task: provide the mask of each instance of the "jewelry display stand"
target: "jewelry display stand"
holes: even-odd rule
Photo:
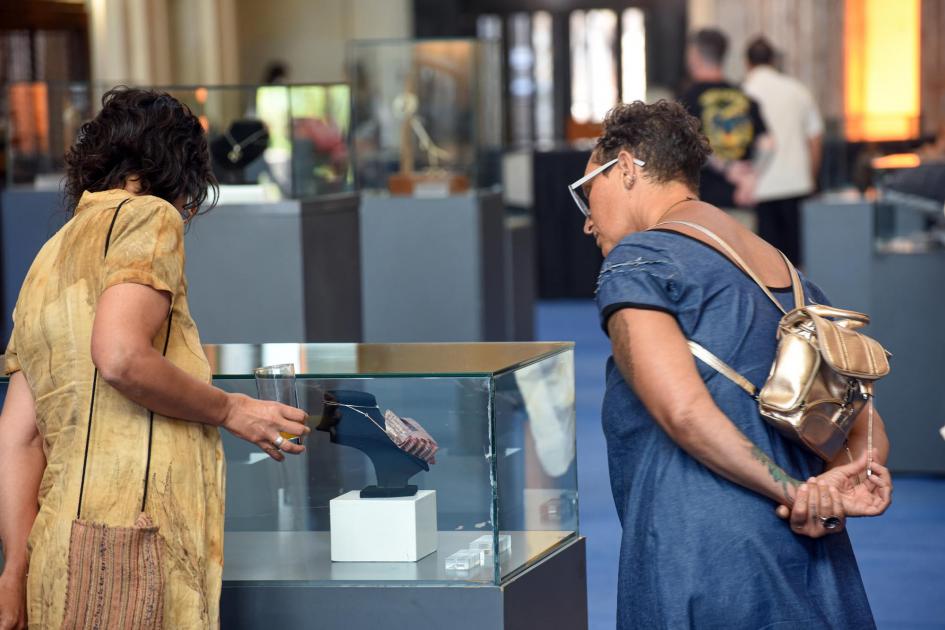
[[[360,491],[351,491],[330,501],[331,538],[331,561],[336,562],[416,562],[437,550],[436,491],[423,490],[411,497],[377,498],[362,498]]]
[[[246,172],[251,165],[262,157],[269,143],[269,132],[261,121],[248,119],[234,121],[222,133],[211,140],[209,146],[215,173],[222,184],[245,184],[256,183],[247,179]]]

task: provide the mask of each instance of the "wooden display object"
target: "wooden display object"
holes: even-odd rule
[[[470,189],[470,182],[468,177],[450,172],[414,172],[408,173],[400,172],[389,176],[388,181],[388,190],[393,195],[406,196],[440,197],[464,193]]]

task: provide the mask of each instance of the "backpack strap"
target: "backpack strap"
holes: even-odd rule
[[[716,243],[733,263],[748,275],[783,314],[788,313],[785,309],[760,278],[747,264],[737,252],[724,240],[712,231],[698,224],[686,221],[667,221],[654,226],[654,228],[674,224],[686,226],[703,234]],[[796,270],[787,257],[779,251],[780,255],[785,263],[790,273],[792,289],[796,308],[802,308],[805,304],[803,288]]]
[[[657,227],[674,224],[686,226],[703,234],[716,243],[734,264],[745,272],[758,286],[782,313],[786,315],[787,311],[761,280],[734,249],[726,241],[709,229],[695,223],[684,221],[667,221],[653,227]],[[751,382],[711,352],[696,342],[687,340],[691,352],[695,357],[727,378],[743,390],[754,399],[758,400],[758,390]],[[796,269],[784,253],[778,251],[790,273],[792,290],[796,309],[803,308],[805,304],[805,298],[802,284]]]
[[[699,344],[692,341],[688,341],[688,345],[692,354],[710,367],[714,369],[745,391],[748,395],[757,400],[758,393],[756,388],[751,382],[709,351]]]

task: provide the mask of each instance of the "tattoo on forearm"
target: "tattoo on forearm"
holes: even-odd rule
[[[781,485],[782,491],[786,501],[790,502],[791,498],[788,486],[796,488],[802,483],[793,478],[780,467],[765,453],[756,445],[752,445],[751,450],[752,457],[766,466],[771,477],[775,482]]]

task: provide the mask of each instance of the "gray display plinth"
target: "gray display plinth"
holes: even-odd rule
[[[833,305],[868,313],[873,320],[865,332],[878,340],[892,353],[890,375],[877,384],[876,404],[884,419],[891,444],[890,467],[899,472],[945,472],[945,441],[939,436],[939,429],[945,422],[945,391],[941,386],[942,361],[945,356],[945,333],[941,321],[945,308],[945,292],[941,288],[945,272],[945,251],[916,254],[884,254],[877,251],[875,237],[875,207],[867,201],[833,202],[814,200],[803,206],[803,244],[807,276],[824,290]]]
[[[535,339],[535,306],[537,290],[537,275],[535,263],[535,233],[533,217],[527,213],[505,217],[506,243],[506,341],[530,341]]]
[[[290,200],[257,204],[224,204],[194,221],[186,236],[188,297],[192,314],[205,343],[288,342],[336,342],[361,340],[361,310],[358,232],[358,195],[339,195],[308,201]]]
[[[2,321],[0,347],[4,348],[12,331],[12,313],[23,281],[35,257],[45,242],[61,228],[70,216],[63,205],[62,192],[55,190],[37,190],[30,188],[11,188],[3,192],[0,204],[0,235],[2,239],[0,255],[0,267],[2,271]]]
[[[353,194],[327,197],[308,201],[290,200],[262,203],[221,205],[195,219],[188,227],[185,240],[189,306],[205,343],[250,342],[356,342],[362,339],[358,212],[358,196]],[[3,345],[9,337],[12,328],[11,315],[22,281],[41,246],[68,220],[60,191],[39,191],[31,189],[9,189],[2,195],[2,227]]]
[[[383,628],[387,630],[448,629],[453,630],[530,630],[534,628],[559,628],[577,630],[587,629],[586,565],[585,538],[576,537],[501,585],[464,582],[423,583],[423,579],[441,579],[443,558],[476,537],[478,533],[441,532],[439,552],[417,563],[331,563],[320,557],[329,554],[328,532],[228,533],[226,539],[227,556],[221,605],[222,628],[235,629],[316,627],[322,630],[355,630]],[[513,533],[512,553],[527,553],[528,537],[559,536],[557,532]],[[388,580],[357,581],[367,574],[377,577],[379,571],[388,574]],[[265,580],[277,572],[283,581]],[[536,545],[548,542],[536,539]]]
[[[420,342],[501,341],[510,338],[507,328],[507,239],[501,195],[492,191],[475,194],[433,199],[365,195],[362,200],[360,217],[364,328],[364,341],[369,342]]]

